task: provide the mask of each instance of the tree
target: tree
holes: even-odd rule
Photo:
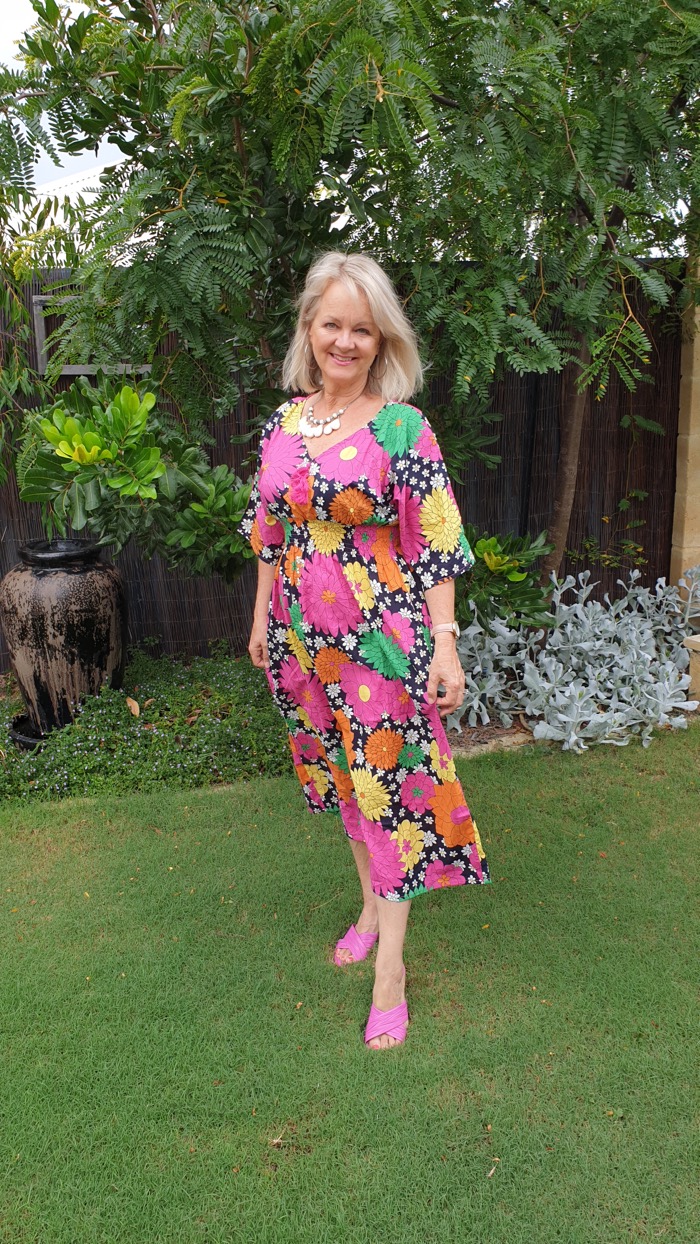
[[[74,286],[66,290],[56,357],[153,360],[156,380],[191,422],[231,405],[240,386],[263,409],[270,404],[299,282],[315,250],[330,245],[368,246],[394,270],[436,368],[454,367],[453,401],[439,416],[453,458],[488,451],[481,423],[493,377],[506,365],[522,372],[567,369],[550,569],[558,569],[568,528],[586,387],[602,394],[613,367],[632,390],[645,376],[652,345],[634,313],[631,291],[637,284],[656,308],[668,304],[683,255],[697,249],[699,0],[650,0],[461,0],[445,5],[426,0],[323,0],[229,5],[222,0],[91,0],[86,13],[72,21],[53,0],[33,0],[38,26],[26,39],[26,72],[5,80],[0,153],[12,174],[5,215],[26,203],[31,160],[46,114],[53,141],[60,150],[83,150],[107,136],[125,158],[105,178],[96,202],[68,210],[63,224],[55,205],[34,206],[7,249],[14,279],[64,253],[74,266]]]

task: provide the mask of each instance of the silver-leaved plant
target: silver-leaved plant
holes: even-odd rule
[[[698,702],[687,699],[689,654],[682,641],[700,622],[700,565],[686,572],[676,588],[659,579],[653,590],[639,585],[640,572],[633,569],[619,599],[591,600],[590,571],[557,583],[552,595],[553,625],[546,631],[509,626],[496,618],[487,632],[475,617],[458,639],[458,652],[467,677],[464,705],[447,719],[459,732],[465,720],[472,727],[497,720],[508,728],[516,715],[532,730],[534,738],[561,742],[563,749],[581,752],[597,742],[625,746],[633,736],[640,736],[644,747],[649,745],[654,726],[686,727],[686,713],[698,708]]]

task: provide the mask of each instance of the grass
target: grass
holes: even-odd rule
[[[357,912],[350,854],[335,819],[307,815],[292,777],[194,791],[168,790],[3,808],[0,812],[1,909],[0,1022],[0,1240],[18,1244],[228,1244],[231,1240],[267,1244],[444,1244],[623,1244],[636,1240],[695,1244],[700,1236],[697,1191],[697,837],[700,820],[700,729],[658,738],[650,749],[597,750],[580,757],[536,749],[460,762],[491,860],[494,885],[421,897],[413,906],[407,949],[411,1027],[405,1048],[382,1056],[364,1051],[360,1034],[370,1001],[371,967],[337,970],[326,961],[332,944]]]

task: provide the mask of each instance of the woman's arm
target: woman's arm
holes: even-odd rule
[[[444,686],[445,695],[439,699],[439,714],[444,717],[460,705],[464,696],[465,678],[457,653],[455,636],[449,632],[441,632],[433,637],[433,656],[430,664],[427,691],[428,703],[436,703],[438,686]],[[454,580],[448,580],[425,590],[425,600],[433,626],[454,621]]]
[[[254,608],[252,625],[248,648],[253,665],[259,668],[269,669],[269,659],[267,643],[267,620],[272,588],[277,569],[276,565],[258,559],[258,577],[256,598]]]

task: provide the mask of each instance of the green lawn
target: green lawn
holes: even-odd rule
[[[700,826],[700,727],[656,739],[650,749],[598,750],[579,758],[539,749],[463,762],[459,765],[492,862],[494,885],[419,898],[414,904],[407,947],[411,1026],[405,1047],[385,1055],[366,1052],[360,1039],[370,1000],[371,970],[365,965],[344,972],[328,964],[330,947],[356,913],[351,855],[334,818],[307,815],[293,778],[262,779],[236,786],[3,807],[0,813],[0,1075],[0,1240],[18,1244],[132,1244],[249,1241],[253,1244],[443,1244],[621,1244],[630,1240],[698,1244],[697,1127],[698,834]]]

